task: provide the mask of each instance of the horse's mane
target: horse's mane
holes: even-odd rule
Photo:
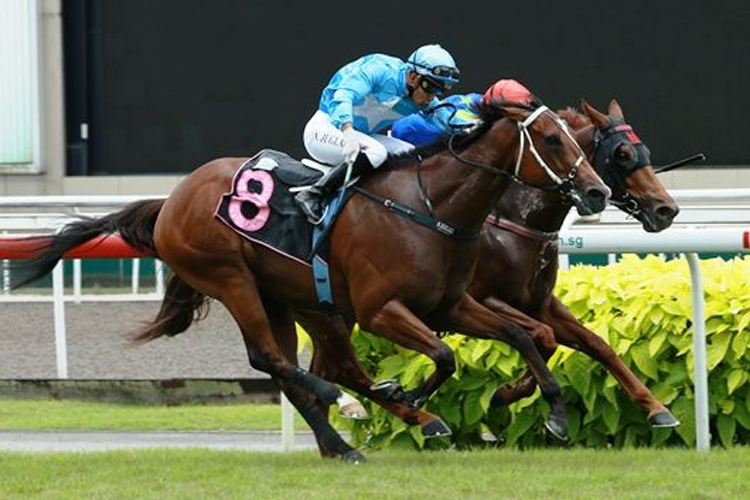
[[[495,122],[507,115],[505,108],[510,107],[516,107],[533,111],[542,105],[541,101],[534,97],[530,104],[511,102],[507,102],[500,104],[494,104],[480,103],[478,110],[480,121],[478,126],[468,133],[458,133],[452,139],[451,136],[437,140],[433,143],[419,147],[407,152],[390,156],[384,166],[389,167],[397,167],[407,163],[417,162],[448,150],[450,142],[455,152],[461,152],[490,129]]]
[[[569,107],[557,111],[557,114],[568,123],[569,126],[574,130],[579,130],[591,124],[592,122],[590,118],[584,114],[579,112],[573,107]]]

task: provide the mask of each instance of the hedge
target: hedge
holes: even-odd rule
[[[606,340],[629,367],[682,422],[675,429],[653,429],[646,423],[646,413],[630,402],[604,367],[581,353],[561,346],[548,363],[562,388],[568,414],[570,439],[567,444],[601,447],[695,445],[690,279],[686,261],[626,255],[619,262],[605,267],[577,266],[560,274],[555,292],[577,317]],[[506,408],[488,407],[495,387],[518,378],[527,368],[517,352],[505,344],[453,334],[444,339],[454,349],[458,370],[426,404],[426,409],[441,416],[453,431],[452,437],[424,441],[418,426],[410,427],[372,403],[364,401],[372,417],[368,420],[349,423],[356,443],[372,446],[438,447],[487,445],[487,441],[523,447],[561,444],[544,430],[543,422],[549,408],[539,392]],[[710,421],[713,445],[750,444],[750,329],[750,257],[728,261],[716,259],[702,261],[706,307]],[[376,380],[395,378],[408,390],[420,385],[435,368],[430,359],[357,329],[352,337],[359,358]]]

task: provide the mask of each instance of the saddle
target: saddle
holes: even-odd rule
[[[222,196],[215,213],[218,219],[246,239],[259,243],[297,261],[310,265],[312,246],[312,227],[299,209],[294,199],[294,193],[301,188],[312,184],[322,176],[327,166],[309,160],[299,161],[282,152],[270,149],[264,149],[244,163],[235,174],[230,192]]]
[[[294,191],[294,188],[313,184],[332,167],[324,164],[319,163],[307,158],[300,161],[293,158],[285,153],[269,149],[265,149],[258,154],[273,160],[278,164],[274,169],[277,176],[283,183]]]

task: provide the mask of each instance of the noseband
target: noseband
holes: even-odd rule
[[[462,157],[454,150],[453,141],[457,134],[452,134],[448,142],[448,149],[455,158],[465,164],[486,170],[497,175],[505,176],[518,183],[547,191],[556,191],[575,202],[580,202],[582,198],[574,183],[579,168],[585,159],[585,154],[568,129],[564,121],[557,117],[545,106],[540,106],[525,119],[521,122],[516,122],[519,132],[519,148],[514,173],[511,174],[494,166],[473,161]],[[535,146],[529,130],[530,126],[545,112],[549,112],[550,116],[554,119],[563,131],[573,142],[579,151],[579,155],[569,173],[563,178],[556,174],[546,163],[537,150]],[[553,187],[539,186],[533,186],[521,180],[519,176],[521,164],[526,142],[528,142],[529,149],[537,163],[554,183]]]

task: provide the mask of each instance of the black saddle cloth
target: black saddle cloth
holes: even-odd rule
[[[265,148],[242,165],[235,174],[232,185],[232,191],[222,196],[215,214],[217,218],[246,239],[262,244],[288,257],[309,264],[312,242],[312,226],[298,207],[289,188],[299,186],[312,184],[322,175],[320,171],[309,168],[282,152]]]

